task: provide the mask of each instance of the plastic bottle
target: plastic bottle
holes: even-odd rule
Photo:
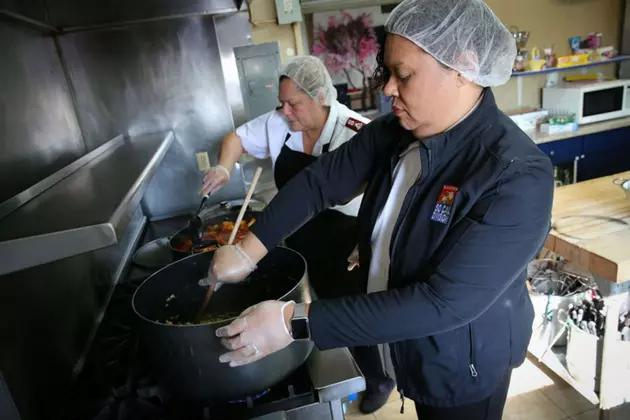
[[[346,398],[343,399],[342,405],[343,413],[345,414],[349,412],[357,403],[355,402],[358,400],[358,396],[356,393],[350,395]]]

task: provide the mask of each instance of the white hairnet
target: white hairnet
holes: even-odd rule
[[[511,75],[516,53],[516,45],[514,39],[508,30],[482,0],[404,0],[392,11],[385,24],[387,32],[407,38],[443,64],[455,70],[474,83],[483,86],[498,86],[507,82]]]
[[[281,77],[286,76],[292,80],[310,96],[315,100],[320,100],[322,105],[329,106],[337,99],[337,93],[327,69],[319,58],[311,56],[297,56],[285,65],[280,74]]]

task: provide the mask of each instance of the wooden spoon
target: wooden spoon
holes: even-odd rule
[[[228,241],[228,245],[232,245],[236,237],[240,225],[248,206],[262,171],[262,168],[258,167],[256,170],[251,184],[241,208]],[[209,286],[203,302],[197,315],[195,323],[199,323],[205,314],[207,307],[212,296],[218,284],[213,281]]]

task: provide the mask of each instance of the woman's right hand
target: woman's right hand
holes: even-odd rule
[[[210,264],[208,275],[208,281],[212,283],[234,283],[242,281],[252,272],[256,269],[256,265],[240,246],[239,243],[235,245],[228,245],[222,246],[214,252],[213,258]]]
[[[360,265],[359,262],[359,257],[358,244],[353,250],[349,256],[347,260],[348,262],[348,268],[347,266],[348,271],[352,271],[353,270]]]
[[[218,165],[213,167],[205,173],[203,180],[202,195],[211,195],[215,193],[220,190],[223,186],[229,182],[230,178],[230,171],[226,168],[220,165]]]

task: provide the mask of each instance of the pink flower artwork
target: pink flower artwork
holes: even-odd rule
[[[315,39],[312,49],[312,55],[320,57],[332,75],[344,74],[352,88],[358,88],[352,81],[351,72],[358,72],[362,78],[362,87],[365,95],[369,89],[367,79],[372,70],[372,65],[369,59],[377,54],[379,48],[370,13],[363,13],[355,16],[343,10],[341,17],[330,16],[326,26],[318,25],[315,29]]]

